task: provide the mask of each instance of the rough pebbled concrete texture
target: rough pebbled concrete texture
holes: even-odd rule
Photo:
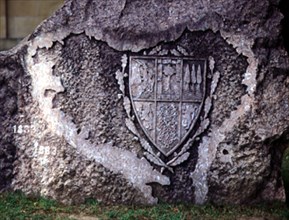
[[[153,204],[159,199],[169,202],[191,202],[201,204],[208,202],[238,204],[242,203],[285,199],[279,170],[283,143],[289,139],[289,66],[288,55],[283,46],[281,35],[281,14],[278,9],[279,0],[250,1],[244,0],[177,0],[171,1],[109,0],[67,0],[62,8],[38,27],[34,33],[12,50],[0,53],[0,102],[3,107],[0,112],[0,190],[19,189],[28,194],[40,194],[67,203],[79,203],[90,197],[106,203],[131,203]],[[208,79],[208,98],[206,104],[207,112],[200,116],[210,123],[191,145],[189,159],[175,168],[173,174],[166,169],[162,174],[160,168],[146,160],[140,138],[126,127],[127,117],[124,101],[115,74],[119,70],[128,71],[122,65],[122,55],[143,55],[158,45],[164,48],[181,48],[192,57],[213,58],[215,63]],[[124,87],[128,84],[125,78]]]

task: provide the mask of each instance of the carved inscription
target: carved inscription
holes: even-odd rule
[[[157,149],[167,157],[176,150],[181,144],[189,133],[193,128],[200,114],[201,107],[204,101],[206,82],[206,64],[205,60],[198,60],[186,57],[141,56],[132,56],[130,59],[130,69],[129,78],[130,94],[133,106],[138,120],[144,132]]]

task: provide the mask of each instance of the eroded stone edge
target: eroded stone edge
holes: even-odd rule
[[[49,35],[43,38],[39,38],[35,41],[29,42],[29,45],[26,57],[25,56],[28,74],[30,74],[32,79],[32,96],[38,103],[43,119],[47,122],[51,132],[66,139],[67,143],[73,147],[83,155],[90,159],[92,159],[96,162],[101,164],[113,172],[122,174],[126,179],[142,192],[147,201],[148,204],[153,204],[157,202],[157,198],[152,197],[152,188],[145,184],[152,182],[156,182],[165,185],[169,185],[170,181],[168,177],[164,176],[154,169],[144,158],[140,159],[134,154],[132,152],[115,147],[110,144],[105,144],[96,147],[85,140],[86,134],[85,129],[79,134],[77,134],[76,125],[72,122],[72,118],[59,110],[61,109],[52,108],[52,101],[56,94],[64,91],[60,78],[52,75],[53,67],[55,63],[43,56],[39,56],[39,60],[36,64],[32,57],[36,54],[37,48],[47,47],[47,49],[51,47],[53,43]],[[56,91],[54,93],[47,96],[44,95],[46,90]],[[65,38],[66,34],[61,36]]]
[[[192,172],[190,176],[193,180],[193,184],[195,188],[195,200],[197,204],[204,204],[208,199],[207,197],[209,188],[208,185],[208,173],[211,165],[215,158],[218,146],[221,142],[225,140],[226,134],[231,131],[241,118],[254,107],[254,95],[256,88],[257,82],[256,78],[258,65],[258,60],[253,53],[252,48],[254,41],[246,38],[246,36],[242,35],[235,35],[222,31],[220,31],[222,37],[230,44],[235,48],[238,53],[246,57],[249,64],[244,74],[244,78],[242,82],[247,88],[247,93],[241,97],[241,103],[234,112],[232,110],[230,117],[226,119],[220,127],[217,127],[212,125],[208,136],[203,137],[198,149],[198,153],[199,157],[194,172]]]

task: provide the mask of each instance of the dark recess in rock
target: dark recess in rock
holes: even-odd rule
[[[21,60],[22,54],[25,50],[23,50],[18,52],[20,54],[13,55],[9,55],[5,58],[0,54],[0,72],[0,125],[0,191],[4,190],[9,189],[13,176],[13,172],[14,168],[13,163],[15,161],[16,153],[16,148],[14,144],[14,140],[15,130],[17,130],[16,122],[17,122],[19,115],[18,116],[19,106],[24,104],[20,94],[24,91],[21,91],[24,72],[23,68],[21,64]]]
[[[282,34],[285,48],[289,54],[289,1],[287,0],[281,0],[279,7],[281,12],[283,13],[284,17],[281,23],[282,27]]]

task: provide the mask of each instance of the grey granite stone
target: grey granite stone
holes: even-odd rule
[[[279,0],[192,0],[148,1],[132,0],[66,0],[63,7],[37,27],[35,31],[12,50],[0,53],[0,118],[0,190],[21,190],[27,194],[39,194],[67,203],[80,203],[91,197],[105,203],[144,204],[154,204],[159,200],[169,202],[188,202],[202,204],[207,202],[236,204],[284,199],[280,171],[281,157],[289,136],[289,59],[282,41],[281,28],[282,15],[278,8]],[[162,154],[149,137],[129,90],[129,81],[133,56],[136,61],[149,57],[156,62],[181,62],[203,58],[207,64],[199,71],[207,72],[202,85],[205,89],[198,107],[199,113],[184,140],[171,154]]]

